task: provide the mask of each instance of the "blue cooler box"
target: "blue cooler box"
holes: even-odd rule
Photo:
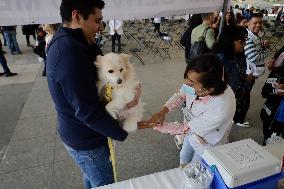
[[[283,172],[257,181],[241,186],[233,188],[231,188],[227,187],[222,178],[220,174],[216,168],[214,172],[214,178],[211,187],[211,189],[277,189],[278,180],[284,178],[284,174]]]

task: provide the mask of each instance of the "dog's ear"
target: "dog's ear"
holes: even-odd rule
[[[123,57],[123,58],[125,62],[129,62],[132,56],[124,53],[121,53],[120,56]]]
[[[100,55],[96,57],[95,65],[97,65],[97,66],[101,64],[102,60],[103,57]]]
[[[130,61],[130,60],[132,56],[124,53],[121,53],[120,55],[123,59],[123,63],[124,63],[127,70],[131,69],[132,68],[129,61]]]

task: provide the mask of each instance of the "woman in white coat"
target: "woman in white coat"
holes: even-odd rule
[[[184,74],[184,82],[182,86],[166,103],[159,112],[155,113],[149,120],[154,126],[157,122],[163,123],[163,122],[167,113],[181,106],[185,103],[185,107],[183,108],[185,129],[186,136],[185,136],[180,154],[180,163],[182,166],[188,163],[193,159],[199,159],[203,152],[203,150],[212,146],[224,144],[228,142],[228,137],[232,127],[232,122],[235,111],[236,102],[234,94],[232,90],[223,79],[223,65],[216,55],[206,54],[208,55],[201,55],[190,63],[187,67]]]

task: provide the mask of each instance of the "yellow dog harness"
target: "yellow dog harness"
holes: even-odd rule
[[[115,161],[115,153],[112,140],[111,138],[108,138],[108,143],[110,151],[110,155],[113,169],[114,177],[115,182],[117,182],[116,164]],[[105,90],[106,90],[105,93],[104,99],[107,103],[111,101],[112,99],[112,89],[113,89],[111,85],[107,84],[106,83]]]

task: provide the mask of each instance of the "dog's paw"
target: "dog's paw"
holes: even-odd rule
[[[134,120],[125,120],[123,124],[123,129],[127,131],[128,133],[131,132],[135,132],[137,129],[137,122]]]

